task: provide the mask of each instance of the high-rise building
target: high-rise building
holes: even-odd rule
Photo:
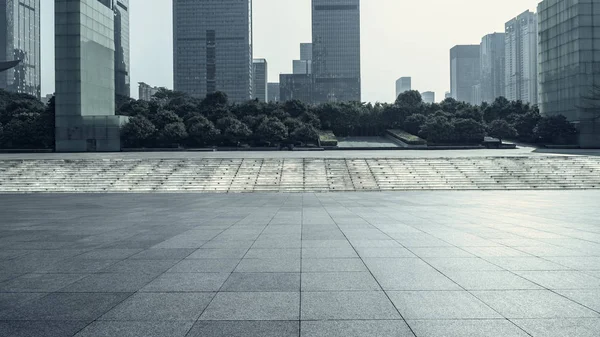
[[[480,85],[481,101],[478,103],[485,102],[491,103],[497,98],[505,95],[505,33],[494,33],[483,36],[480,48],[481,68],[481,87]]]
[[[505,46],[505,94],[507,99],[513,101],[519,100],[527,103],[537,104],[538,96],[538,79],[537,81],[538,65],[538,26],[536,13],[527,11],[506,23]]]
[[[151,97],[158,92],[160,88],[151,86],[143,82],[139,82],[138,85],[139,85],[138,90],[139,94],[139,98],[140,100],[149,101],[153,98]]]
[[[445,99],[448,98],[452,98],[452,93],[448,91],[444,93],[446,94],[444,95]]]
[[[279,83],[268,83],[267,89],[268,101],[269,102],[279,102],[280,100],[280,87]]]
[[[313,52],[312,43],[301,43],[300,46],[300,60],[312,60],[312,54]]]
[[[232,102],[242,102],[252,98],[252,70],[253,66],[252,45],[252,0],[173,0],[174,60],[174,89],[190,94],[194,97],[203,98],[209,93],[220,91],[226,93]]]
[[[431,91],[426,91],[421,94],[423,102],[426,103],[430,104],[435,103],[435,93]]]
[[[473,95],[473,86],[479,84],[480,78],[480,45],[457,45],[451,49],[450,54],[451,76],[451,93],[453,98],[459,101],[475,104],[480,104],[475,102]]]
[[[253,59],[253,98],[263,102],[267,102],[268,89],[267,85],[268,77],[268,65],[266,59]]]
[[[130,96],[130,43],[129,12],[129,0],[114,0],[114,8],[115,16],[114,21],[115,29],[114,27],[115,55],[115,93],[118,95],[128,97]]]
[[[337,101],[361,101],[360,20],[360,0],[312,0],[312,43],[313,55],[312,59],[313,81],[313,102],[318,103]]]
[[[552,115],[562,114],[578,126],[580,131],[579,142],[581,147],[600,147],[600,107],[595,107],[595,112],[588,109],[594,107],[592,102],[586,99],[594,88],[600,86],[600,4],[595,0],[544,0],[538,5],[539,25],[539,93],[541,114]]]
[[[40,36],[40,0],[0,0],[0,61],[22,60],[18,65],[0,74],[0,88],[13,92],[29,94],[41,99],[41,59]]]
[[[120,151],[120,126],[126,121],[125,117],[115,116],[114,17],[113,3],[109,0],[55,0],[55,91],[56,121],[55,125],[56,151]]]
[[[312,43],[300,43],[300,60],[293,60],[293,74],[303,74],[305,75],[312,74]]]
[[[402,93],[412,90],[412,78],[410,77],[400,77],[396,82],[396,98]]]
[[[299,100],[305,103],[310,103],[313,101],[312,94],[313,96],[312,79],[310,75],[294,74],[280,74],[280,95],[279,99],[283,102],[291,100]]]

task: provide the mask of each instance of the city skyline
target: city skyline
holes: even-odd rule
[[[426,88],[435,92],[437,97],[444,97],[444,93],[450,89],[449,77],[448,50],[454,45],[479,43],[483,35],[496,31],[502,32],[507,19],[515,16],[528,9],[535,10],[538,0],[510,0],[499,3],[490,1],[472,0],[462,1],[460,6],[439,0],[428,0],[417,3],[402,3],[392,0],[374,0],[361,3],[362,99],[368,101],[392,102],[394,97],[394,82],[400,76],[412,76],[414,88]],[[269,65],[269,82],[277,82],[281,73],[292,73],[292,60],[298,59],[298,43],[311,42],[311,25],[310,0],[254,0],[254,58],[267,58]],[[160,1],[149,3],[143,0],[130,0],[131,16],[131,83],[145,82],[153,86],[162,86],[173,88],[172,61],[172,1]],[[53,1],[42,2],[42,94],[52,93],[54,87],[53,56]],[[452,11],[454,15],[428,15],[429,8],[437,8],[436,13]],[[286,29],[276,29],[272,27],[294,27]],[[415,15],[405,16],[406,12],[414,12]],[[132,95],[136,97],[136,90],[132,90]],[[162,19],[164,24],[157,25]],[[454,22],[466,22],[461,25]],[[473,15],[479,11],[481,15]]]

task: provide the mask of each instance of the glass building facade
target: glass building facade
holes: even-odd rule
[[[595,0],[545,0],[538,5],[539,25],[539,93],[541,113],[545,115],[554,115],[561,114],[565,116],[571,121],[578,125],[580,132],[579,144],[583,147],[600,147],[600,114],[584,109],[590,103],[584,98],[590,95],[593,87],[600,86],[600,3]]]
[[[310,75],[298,74],[280,74],[280,80],[279,84],[280,88],[280,101],[285,102],[291,100],[299,100],[308,104],[313,101],[313,87],[312,78]]]
[[[435,103],[435,93],[430,91],[426,91],[421,94],[423,102],[426,103],[430,104]]]
[[[480,83],[480,45],[458,45],[451,49],[450,54],[451,76],[451,91],[452,97],[458,101],[480,104],[475,102],[476,97],[473,97],[474,89],[473,87]]]
[[[313,102],[320,103],[334,101],[361,101],[361,70],[360,47],[360,0],[312,0],[312,46],[313,50],[312,65],[314,87]]]
[[[129,0],[114,0],[114,7],[115,17],[114,26],[115,58],[115,94],[122,96],[129,97],[131,89],[130,82],[130,47],[129,8]]]
[[[279,102],[280,100],[280,87],[279,83],[274,83],[273,81],[272,83],[268,83],[268,88],[267,92],[268,98],[268,102]]]
[[[396,82],[396,94],[395,98],[396,98],[402,93],[412,90],[412,78],[410,77],[400,77]]]
[[[204,98],[206,94],[218,91],[226,92],[232,102],[241,102],[251,99],[253,95],[252,84],[253,57],[252,52],[252,0],[173,0],[174,68],[174,90],[185,92],[195,97]]]
[[[0,88],[14,92],[29,94],[41,99],[41,62],[40,39],[40,0],[0,0],[0,61],[22,60],[17,66],[0,74]]]
[[[119,128],[124,120],[115,114],[114,27],[114,12],[111,0],[55,0],[55,38],[56,142],[56,151],[120,151]]]
[[[538,29],[537,14],[527,11],[506,23],[505,28],[505,95],[508,100],[515,101],[519,100],[525,102],[533,104],[537,104],[538,98],[538,81],[537,77],[538,73]]]
[[[505,95],[505,33],[493,33],[483,37],[480,47],[481,75],[480,91],[481,99],[478,103],[485,102],[491,103],[497,98]]]
[[[267,100],[268,86],[267,88],[268,74],[268,65],[266,59],[254,59],[253,64],[253,98],[258,100],[262,102],[266,102]]]

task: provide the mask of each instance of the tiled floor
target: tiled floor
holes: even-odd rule
[[[218,336],[314,337],[413,336],[421,337],[491,336],[562,336],[600,336],[600,191],[525,191],[521,192],[453,192],[201,195],[194,194],[0,195],[0,336],[137,336],[211,337]]]

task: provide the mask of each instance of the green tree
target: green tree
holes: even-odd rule
[[[512,114],[507,117],[507,121],[512,124],[515,128],[518,134],[518,139],[522,141],[528,142],[532,142],[536,141],[536,136],[534,131],[541,118],[542,118],[537,108],[536,108],[526,113],[521,115],[516,114]]]
[[[406,120],[404,124],[404,131],[414,135],[418,135],[420,131],[423,126],[427,121],[427,117],[421,114],[414,114],[416,115],[409,116]]]
[[[151,121],[159,132],[163,130],[167,125],[177,123],[181,123],[184,121],[178,115],[171,111],[162,110],[155,113],[157,114],[152,115],[150,119]]]
[[[139,115],[130,118],[128,123],[121,129],[121,137],[124,147],[136,148],[137,147],[147,147],[151,146],[150,142],[152,139],[156,131],[156,127],[146,117]]]
[[[157,136],[158,141],[161,145],[166,146],[180,145],[185,141],[188,136],[185,126],[183,122],[175,122],[166,125],[163,129],[158,131]]]
[[[454,142],[455,138],[454,125],[446,118],[442,116],[436,116],[438,117],[433,117],[428,120],[423,127],[420,134],[423,136],[431,143],[445,144]]]
[[[288,136],[288,132],[286,127],[283,123],[276,119],[269,119],[262,122],[258,128],[255,135],[268,142],[272,144],[279,144],[285,140],[286,140]]]
[[[233,117],[226,117],[221,119],[217,123],[216,127],[220,130],[222,137],[223,141],[228,144],[240,145],[240,143],[248,140],[252,134],[252,132],[248,126],[237,119]]]
[[[539,120],[538,124],[534,130],[536,137],[539,141],[547,143],[564,144],[573,143],[578,132],[575,126],[569,122],[565,116],[559,115],[549,116],[543,117]]]
[[[215,145],[221,133],[214,125],[211,121],[202,116],[196,116],[191,119],[187,121],[187,127],[189,138],[190,143],[194,146],[200,146]]]
[[[313,126],[305,124],[298,128],[293,131],[290,135],[290,139],[296,142],[301,142],[305,144],[316,144],[318,140],[318,131]]]
[[[452,121],[454,128],[456,140],[460,142],[471,143],[475,143],[479,144],[483,142],[486,134],[486,129],[484,125],[472,119],[463,118],[459,118]]]
[[[518,136],[517,130],[505,120],[498,119],[500,120],[495,120],[489,124],[488,129],[488,134],[492,137],[499,139],[502,143],[502,139],[511,138]]]

